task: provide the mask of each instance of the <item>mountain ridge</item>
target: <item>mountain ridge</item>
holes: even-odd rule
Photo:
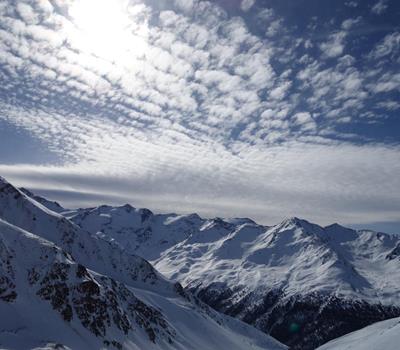
[[[224,219],[220,218],[204,219],[196,214],[156,214],[147,209],[138,209],[128,205],[115,207],[103,205],[98,207],[66,211],[62,213],[78,226],[103,239],[114,242],[127,251],[149,259],[161,272],[173,280],[178,281],[189,291],[217,310],[240,319],[275,337],[295,349],[313,349],[327,341],[375,322],[400,315],[400,298],[397,292],[399,275],[398,262],[399,236],[367,230],[354,230],[335,223],[324,227],[296,217],[287,218],[277,225],[269,226],[260,225],[247,218]]]

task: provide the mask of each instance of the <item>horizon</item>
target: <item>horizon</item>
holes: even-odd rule
[[[324,226],[336,222],[352,228],[363,228],[395,234],[400,234],[400,26],[400,4],[393,0],[344,1],[290,0],[220,0],[212,1],[190,0],[50,0],[8,1],[0,4],[0,174],[12,183],[69,207],[130,203],[159,212],[196,213],[205,217],[248,217],[267,226],[286,217],[297,216]]]

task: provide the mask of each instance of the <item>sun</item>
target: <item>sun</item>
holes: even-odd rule
[[[137,27],[129,14],[128,8],[125,1],[119,0],[78,0],[73,2],[69,10],[69,14],[75,29],[73,36],[73,42],[82,50],[95,55],[101,58],[114,61],[123,58],[133,50],[137,53],[140,50],[144,50],[144,41],[135,31]]]

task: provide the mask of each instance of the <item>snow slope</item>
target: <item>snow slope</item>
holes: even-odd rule
[[[382,350],[380,349],[389,350],[398,350],[400,346],[400,318],[395,318],[380,322],[379,322],[334,340],[318,348],[318,350]]]
[[[160,274],[144,259],[121,250],[117,245],[92,236],[62,216],[51,211],[0,178],[0,315],[0,348],[5,349],[69,349],[219,349],[223,348],[242,349],[285,349],[286,347],[259,331],[239,321],[216,312],[182,289],[179,284],[171,283]]]

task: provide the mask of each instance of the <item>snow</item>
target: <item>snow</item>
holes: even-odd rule
[[[81,227],[110,241],[116,242],[125,250],[148,259],[166,276],[187,286],[200,281],[205,286],[217,282],[226,287],[246,286],[246,290],[255,290],[265,286],[269,288],[284,289],[289,295],[319,292],[331,293],[348,298],[361,298],[374,303],[400,304],[400,296],[397,292],[397,282],[400,278],[400,273],[395,262],[387,258],[400,242],[398,236],[362,230],[357,231],[335,224],[323,227],[298,218],[289,218],[274,226],[268,227],[257,224],[249,219],[202,219],[198,215],[154,214],[147,210],[148,214],[143,220],[141,213],[147,209],[101,206],[101,207],[68,212],[67,216]]]
[[[275,226],[268,228],[247,224],[236,226],[216,241],[217,229],[209,226],[203,234],[210,239],[197,240],[198,232],[173,247],[161,253],[159,258],[152,262],[164,274],[187,285],[199,281],[204,285],[218,282],[227,287],[245,286],[249,290],[255,290],[263,286],[270,288],[284,288],[287,294],[306,294],[314,292],[326,292],[346,297],[361,298],[378,303],[399,304],[398,283],[400,276],[397,263],[386,258],[389,253],[397,245],[398,237],[362,231],[356,231],[345,228],[335,231],[295,219],[289,219]]]
[[[144,300],[152,305],[156,306],[168,315],[168,320],[175,325],[179,325],[178,338],[180,335],[180,343],[179,345],[181,349],[194,349],[193,344],[203,344],[203,349],[237,349],[244,345],[246,349],[286,349],[271,337],[264,337],[260,338],[259,331],[254,328],[235,319],[218,314],[216,311],[209,309],[199,317],[187,303],[175,298],[164,298],[156,293],[149,292],[143,293],[138,290],[134,291]],[[209,322],[209,315],[212,315],[213,322]],[[223,334],[221,335],[221,324]]]
[[[316,350],[382,350],[380,349],[389,350],[398,350],[400,342],[400,318],[394,318],[374,324],[331,341]]]

